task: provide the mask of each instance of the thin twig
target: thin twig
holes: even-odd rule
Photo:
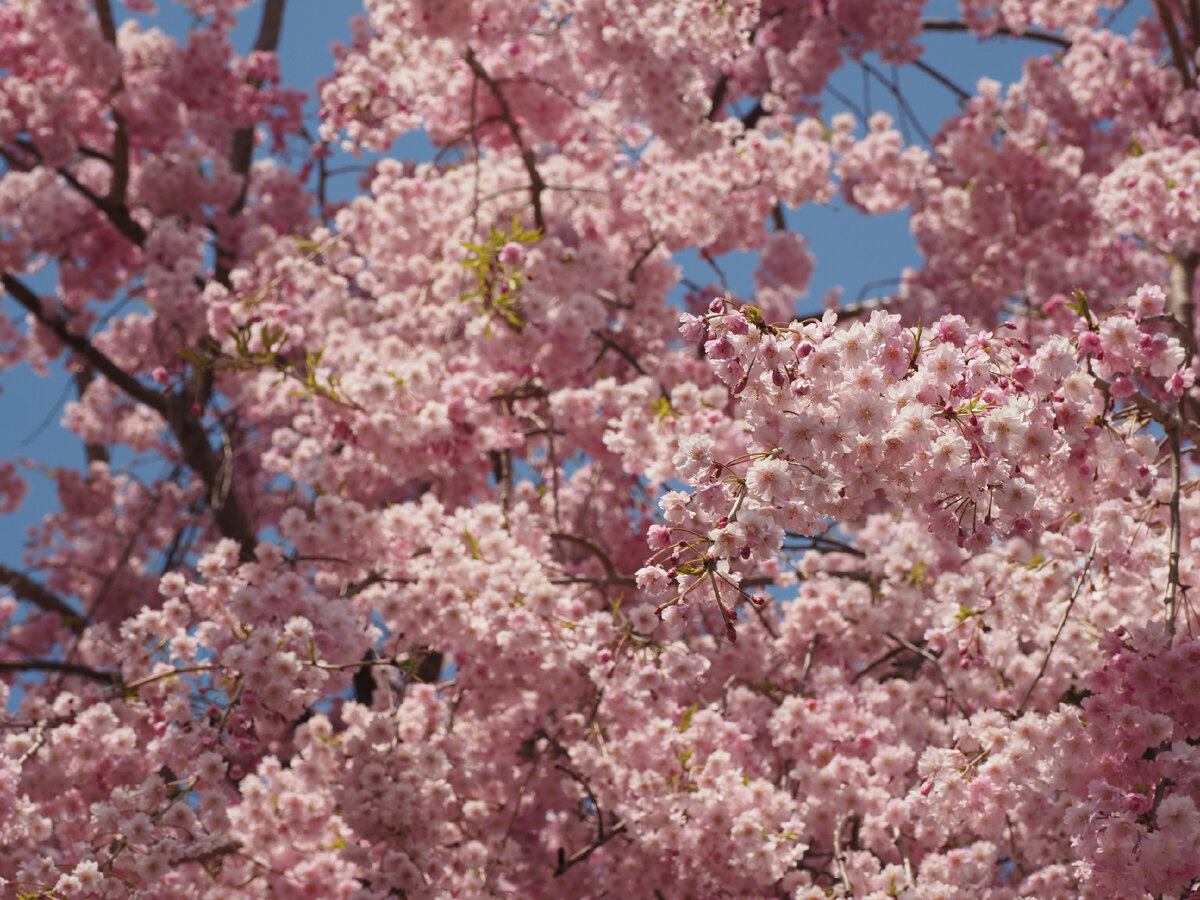
[[[889,631],[885,633],[887,637],[911,652],[915,653],[924,659],[932,663],[947,693],[947,697],[965,718],[969,718],[969,712],[957,697],[945,674],[940,665],[939,657],[924,647],[915,644],[900,637]]]
[[[1064,610],[1037,674],[1028,687],[1014,717],[1018,717],[1022,714],[1029,699],[1036,686],[1046,671],[1050,657],[1065,626],[1074,604],[1081,590],[1096,552],[1096,546],[1093,544],[1086,558],[1081,571]]]
[[[1069,40],[1061,36],[1037,30],[1027,30],[1020,33],[1016,33],[1006,26],[998,26],[991,34],[1047,43],[1066,49],[1070,48],[1072,44]],[[969,25],[960,21],[935,19],[923,21],[922,28],[926,31],[961,32],[970,31]]]
[[[579,535],[558,531],[550,532],[551,539],[571,543],[587,551],[597,558],[604,566],[607,578],[612,582],[620,582],[626,580],[617,570],[610,557],[603,549],[590,540]]]
[[[837,822],[833,836],[833,843],[834,857],[839,873],[839,877],[845,889],[847,897],[854,897],[853,885],[849,877],[845,861],[845,856],[841,844],[841,833],[847,821],[851,818],[851,814],[842,814]]]
[[[554,872],[554,877],[560,877],[573,866],[587,859],[593,852],[601,847],[613,838],[627,830],[627,824],[623,820],[618,822],[604,834],[602,838],[598,837],[595,841],[577,851],[569,857],[565,857],[565,852],[560,847],[558,862]]]
[[[1168,506],[1170,519],[1168,582],[1167,591],[1164,601],[1166,620],[1165,624],[1169,643],[1174,637],[1178,595],[1180,587],[1181,524],[1180,502],[1181,496],[1181,460],[1179,428],[1170,428],[1167,433],[1167,438],[1170,452],[1169,457],[1171,488]]]
[[[965,102],[971,99],[971,94],[959,86],[949,78],[920,59],[912,61],[914,66],[931,77],[956,94],[960,101]]]
[[[816,650],[822,638],[822,634],[818,633],[810,640],[806,650],[802,665],[798,688],[798,692],[802,692],[805,690],[815,655]]]
[[[907,886],[915,890],[915,881],[913,873],[912,864],[903,842],[903,838],[901,830],[899,826],[895,826],[892,831],[894,844],[901,855],[903,862],[906,878]]]

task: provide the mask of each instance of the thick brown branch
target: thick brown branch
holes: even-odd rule
[[[117,674],[94,669],[80,664],[51,660],[26,660],[20,661],[6,660],[0,662],[0,671],[15,672],[32,672],[36,671],[51,672],[78,676],[110,686],[120,687],[123,683]]]
[[[146,231],[131,215],[127,207],[100,196],[79,181],[69,169],[64,166],[54,169],[74,190],[90,202],[97,210],[101,212],[118,231],[132,243],[140,247],[144,245],[147,235]],[[12,143],[29,157],[30,162],[16,160],[8,153],[2,154],[9,164],[22,171],[29,171],[37,164],[41,164],[42,157],[36,146],[26,140],[17,140]]]
[[[171,399],[167,419],[176,437],[186,463],[201,479],[206,487],[211,508],[219,531],[224,536],[235,540],[239,545],[241,558],[245,561],[253,559],[256,539],[247,517],[234,491],[226,487],[225,461],[220,459],[212,447],[202,423],[190,411],[190,401],[186,396],[174,395]]]
[[[144,246],[148,233],[131,215],[128,209],[122,204],[112,203],[96,194],[84,185],[65,167],[60,167],[56,171],[75,190],[87,199],[101,212],[117,230],[131,242],[140,247]]]
[[[644,376],[648,374],[639,361],[631,352],[603,331],[597,329],[592,331],[593,336],[600,340],[604,347],[591,366],[595,367],[607,350],[612,349],[628,362],[638,373]]]
[[[235,215],[244,206],[246,194],[245,180],[248,173],[252,158],[254,131],[252,125],[236,130],[233,137],[230,159],[232,171],[243,178],[243,188],[230,212]],[[257,52],[274,52],[277,48],[282,26],[285,0],[266,0],[258,34],[253,49]],[[251,79],[249,83],[256,87],[260,86],[259,80]]]
[[[761,101],[758,101],[741,119],[742,125],[746,131],[753,129],[757,124],[766,114],[766,110]]]
[[[63,600],[43,586],[26,575],[0,563],[0,585],[8,589],[19,599],[27,601],[45,612],[59,615],[66,626],[77,633],[83,630],[84,621],[81,613],[77,612]]]
[[[238,542],[243,560],[251,560],[256,540],[248,519],[234,493],[222,488],[224,481],[223,462],[213,449],[201,421],[191,411],[192,398],[182,394],[165,395],[140,382],[96,348],[88,338],[71,332],[66,321],[45,311],[41,301],[33,291],[9,273],[3,273],[0,278],[5,290],[67,346],[89,363],[93,368],[134,400],[158,412],[168,423],[177,440],[185,462],[202,480],[206,487],[217,527],[222,535]]]
[[[1171,316],[1179,323],[1184,343],[1190,358],[1196,351],[1195,315],[1193,293],[1196,273],[1200,254],[1182,242],[1172,251],[1169,281],[1169,306]]]
[[[120,207],[124,205],[129,177],[129,140],[124,116],[114,107],[112,111],[113,121],[116,127],[113,139],[112,158],[112,174],[106,201],[112,207]],[[103,36],[114,49],[117,48],[115,22],[109,0],[93,0]],[[123,74],[118,74],[110,99],[124,92]]]
[[[1189,56],[1177,27],[1173,16],[1164,0],[1155,0],[1155,7],[1171,50],[1173,64],[1180,74],[1185,89],[1190,90],[1195,87],[1195,80],[1189,64]]]
[[[728,73],[722,73],[717,80],[710,95],[710,108],[706,118],[710,121],[714,121],[719,113],[721,108],[724,104],[728,91],[730,81],[730,77]]]
[[[249,171],[253,156],[254,140],[254,126],[246,126],[235,131],[232,138],[230,154],[230,170],[241,179],[242,188],[228,211],[232,218],[244,209],[249,185]],[[276,51],[282,28],[285,0],[266,0],[257,37],[253,49],[257,52],[269,53]],[[214,279],[227,287],[233,254],[226,247],[217,246]],[[249,79],[247,83],[256,88],[262,85],[260,79]]]

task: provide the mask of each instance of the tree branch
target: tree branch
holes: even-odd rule
[[[1195,87],[1195,81],[1189,65],[1189,55],[1184,45],[1174,20],[1164,0],[1155,0],[1154,5],[1171,49],[1172,60],[1175,67],[1179,72],[1185,89],[1190,90]]]
[[[1020,33],[1016,33],[1006,26],[1000,26],[993,31],[994,35],[1024,39],[1051,44],[1068,50],[1072,45],[1070,41],[1058,35],[1037,30],[1028,30]],[[952,20],[935,19],[923,21],[922,25],[923,31],[960,32],[967,32],[971,30],[965,22]]]
[[[240,177],[242,186],[237,197],[228,210],[230,217],[235,217],[244,209],[249,185],[249,171],[253,156],[254,138],[254,127],[250,125],[236,130],[232,138],[230,154],[230,167],[234,175]],[[281,33],[285,0],[266,0],[253,52],[275,53]],[[217,282],[227,286],[231,268],[230,263],[234,256],[233,252],[217,244],[214,277]],[[262,86],[259,79],[251,78],[246,82],[256,88]]]
[[[1200,255],[1183,241],[1173,249],[1170,260],[1170,272],[1168,284],[1169,309],[1171,315],[1179,324],[1185,346],[1190,359],[1196,353],[1197,345],[1196,341],[1193,290]]]
[[[96,348],[86,336],[74,334],[69,330],[67,322],[57,315],[48,314],[44,309],[40,298],[22,282],[8,273],[1,273],[0,280],[6,291],[44,326],[51,330],[60,341],[84,359],[96,370],[133,399],[153,409],[166,419],[168,415],[168,402],[166,397],[137,380]]]
[[[229,211],[231,215],[236,215],[245,205],[247,177],[252,159],[254,132],[253,126],[236,129],[233,136],[230,157],[231,171],[243,179],[243,187],[237,199]],[[255,52],[272,53],[276,50],[281,32],[285,0],[266,0],[258,34],[253,48]],[[248,79],[249,84],[257,88],[261,85],[261,79]]]
[[[116,130],[113,138],[112,155],[112,175],[105,202],[115,208],[124,207],[129,177],[129,140],[124,116],[113,106],[111,110]],[[106,41],[116,50],[117,46],[115,23],[109,0],[93,0],[102,33]],[[113,99],[124,91],[123,72],[119,72],[110,97],[110,105]]]
[[[1089,552],[1054,634],[1048,646],[1047,650],[1037,674],[1028,687],[1016,712],[1015,717],[1019,717],[1023,712],[1034,689],[1044,675],[1051,655],[1064,629],[1069,616],[1075,602],[1085,581],[1096,551],[1094,543]]]
[[[82,362],[74,375],[74,379],[78,396],[81,401],[94,378],[94,373],[90,363]],[[84,443],[85,456],[89,464],[95,462],[109,463],[109,455],[106,447],[102,444]]]
[[[69,169],[61,165],[54,170],[78,193],[87,199],[124,237],[137,246],[143,247],[147,238],[147,232],[132,216],[125,204],[112,202],[108,199],[100,196],[79,181]],[[41,156],[36,147],[25,141],[17,141],[16,144],[40,162]]]
[[[1171,489],[1168,505],[1170,520],[1168,559],[1168,583],[1166,595],[1164,599],[1165,613],[1165,626],[1169,642],[1174,638],[1178,595],[1180,587],[1181,523],[1180,501],[1181,497],[1181,460],[1179,428],[1173,427],[1168,430],[1167,437],[1170,453],[1169,457]]]
[[[611,559],[605,551],[590,540],[578,535],[557,531],[549,534],[553,540],[571,543],[589,552],[601,562],[605,569],[606,575],[609,580],[615,582],[620,581],[624,578],[617,571]]]
[[[36,671],[53,672],[79,676],[109,686],[121,687],[123,683],[117,674],[94,669],[84,665],[80,664],[51,660],[27,660],[23,661],[5,660],[0,662],[0,672],[31,672]]]
[[[210,505],[220,534],[238,542],[243,561],[252,559],[256,538],[246,515],[233,491],[223,489],[222,462],[213,449],[201,421],[191,411],[192,400],[184,394],[164,395],[139,381],[95,347],[87,337],[72,333],[64,319],[47,313],[37,295],[19,280],[7,273],[2,273],[0,281],[11,296],[59,339],[132,399],[158,412],[167,422],[175,436],[186,463],[201,479],[206,487]]]
[[[891,632],[885,632],[887,637],[911,652],[932,663],[946,691],[949,700],[965,718],[969,718],[970,714],[955,694],[941,667],[939,658],[925,647],[917,645],[902,638]]]
[[[526,146],[515,118],[497,82],[485,70],[472,49],[468,47],[465,60],[477,78],[486,84],[499,104],[501,111],[501,117],[507,126],[519,150],[530,181],[529,189],[536,228],[544,234],[545,223],[541,200],[542,193],[545,189],[545,184],[537,168],[535,155],[531,149]]]
[[[971,99],[972,95],[949,78],[920,59],[915,59],[912,64],[918,69],[933,78],[955,94],[964,103]]]
[[[63,600],[43,586],[26,575],[0,562],[0,585],[11,591],[17,598],[28,602],[45,612],[59,615],[63,620],[65,626],[77,634],[86,626],[83,614],[75,610]]]

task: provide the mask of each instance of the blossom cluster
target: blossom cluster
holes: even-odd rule
[[[1200,710],[1192,574],[1200,564],[1196,297],[1198,23],[1186,4],[1165,2],[1122,32],[1096,0],[962,0],[949,21],[919,0],[679,0],[671,3],[366,0],[318,93],[319,122],[303,122],[301,93],[279,79],[277,0],[185,0],[194,26],[181,42],[148,25],[149,0],[0,1],[0,280],[0,363],[68,379],[61,420],[87,466],[0,464],[0,513],[17,510],[35,478],[53,481],[55,504],[0,567],[0,893],[31,898],[745,897],[1034,899],[1192,896],[1200,887]],[[887,297],[799,317],[797,305],[820,264],[791,212],[813,202],[871,215],[906,212],[922,258]],[[908,138],[909,115],[836,110],[824,91],[839,68],[877,63],[935,72],[964,102],[925,144]],[[934,30],[1031,49],[1018,80],[954,86],[922,44]],[[746,295],[697,282],[689,258],[716,272],[733,252],[753,259]],[[438,152],[422,162],[398,159],[397,139],[419,129]],[[361,156],[355,194],[337,193],[343,152]],[[239,16],[261,17],[254,50],[239,54]]]

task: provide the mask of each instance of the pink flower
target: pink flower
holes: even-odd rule
[[[521,244],[514,242],[507,242],[501,249],[498,255],[500,262],[507,266],[513,266],[518,265],[524,261],[525,257],[525,250]]]

